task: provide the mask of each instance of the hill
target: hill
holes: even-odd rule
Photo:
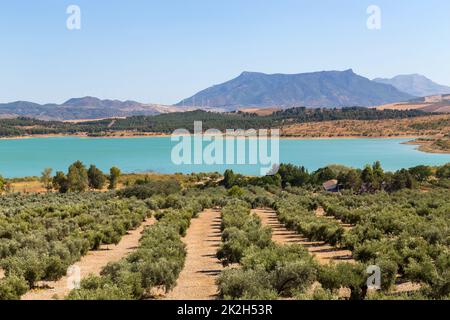
[[[373,81],[385,84],[388,84],[393,86],[399,90],[415,96],[422,97],[436,95],[446,94],[450,94],[450,87],[438,84],[429,79],[422,75],[416,74],[411,74],[409,75],[399,75],[395,77],[390,79],[378,78],[374,79]]]
[[[72,98],[61,104],[41,104],[25,101],[19,101],[0,104],[0,119],[10,119],[19,117],[23,117],[51,121],[69,121],[78,122],[88,120],[96,120],[114,118],[122,118],[140,115],[146,116],[177,112],[181,112],[192,111],[200,109],[208,111],[211,108],[188,107],[184,107],[155,104],[146,104],[134,101],[109,100],[109,99],[104,100],[94,97],[84,97],[82,98]],[[225,111],[220,109],[214,109],[214,111]]]
[[[450,113],[450,94],[445,95],[438,95],[425,97],[412,100],[408,102],[388,104],[375,107],[379,110],[389,110],[387,109],[396,110],[420,110],[425,112],[446,113]]]
[[[26,117],[44,120],[56,120],[60,121],[73,120],[79,120],[100,119],[118,117],[125,117],[137,115],[152,115],[177,111],[181,109],[176,107],[153,104],[145,104],[134,101],[106,100],[102,100],[94,97],[84,97],[82,98],[72,98],[61,104],[45,104],[43,105],[26,101],[18,101],[10,103],[6,103],[0,104],[0,118],[7,118]]]
[[[208,88],[177,104],[178,106],[187,105],[205,105],[229,109],[236,109],[240,107],[292,107],[299,106],[332,108],[333,107],[360,106],[370,106],[409,100],[415,97],[397,89],[390,85],[375,82],[356,74],[351,70],[344,71],[330,71],[296,74],[267,74],[252,72],[245,72],[233,80]]]
[[[131,116],[138,114],[152,115],[159,113],[156,105],[148,105],[133,101],[103,100],[93,97],[72,98],[61,104],[45,104],[43,105],[25,101],[20,101],[9,103],[0,104],[0,118],[27,117],[45,120],[68,120],[91,119]]]

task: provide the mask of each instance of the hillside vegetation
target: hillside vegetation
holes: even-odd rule
[[[450,164],[439,167],[420,166],[391,173],[384,171],[378,162],[359,170],[332,165],[310,173],[302,167],[282,165],[277,175],[270,177],[246,177],[227,171],[220,182],[214,174],[202,183],[184,187],[174,178],[160,184],[148,179],[135,180],[122,190],[106,192],[93,191],[93,170],[86,176],[82,164],[77,162],[69,168],[67,190],[55,185],[61,193],[1,195],[2,207],[0,211],[0,265],[5,277],[0,280],[0,299],[17,299],[29,289],[38,287],[41,280],[56,280],[65,274],[68,267],[89,251],[97,249],[100,245],[117,243],[128,230],[136,228],[148,216],[153,215],[158,221],[145,230],[138,248],[119,261],[105,265],[100,275],[83,278],[80,288],[70,292],[69,299],[132,299],[155,298],[160,293],[174,289],[188,253],[181,239],[189,231],[190,221],[206,208],[220,207],[222,211],[221,224],[222,243],[217,250],[217,257],[226,267],[218,278],[218,295],[224,299],[444,299],[449,298],[449,234]],[[286,227],[313,241],[319,240],[352,251],[354,263],[318,264],[302,245],[284,245],[273,243],[272,233],[250,209],[264,207],[274,209]],[[367,267],[374,264],[382,269],[381,290],[373,291],[367,289]],[[322,192],[322,182],[337,178],[341,193]],[[395,288],[401,282],[413,282],[419,287],[407,293],[396,293]],[[326,217],[315,214],[319,207],[324,209]],[[342,295],[339,288],[346,288],[350,294]],[[352,228],[343,228],[340,221],[350,224]],[[80,190],[73,186],[86,186]]]
[[[424,116],[426,113],[416,110],[378,110],[356,107],[339,109],[317,109],[295,108],[277,111],[269,115],[260,116],[256,114],[244,112],[224,113],[217,113],[198,110],[188,112],[164,114],[153,116],[137,116],[124,119],[102,120],[77,123],[72,123],[53,121],[44,121],[26,118],[8,119],[0,119],[0,137],[12,137],[28,135],[69,134],[86,134],[92,136],[118,135],[127,133],[131,134],[160,133],[169,134],[178,129],[186,129],[193,133],[194,121],[201,121],[205,130],[212,128],[224,131],[228,129],[263,129],[284,127],[293,124],[318,123],[341,120],[366,120],[364,121],[395,119],[406,119]]]

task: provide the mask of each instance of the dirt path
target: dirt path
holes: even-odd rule
[[[118,245],[114,245],[102,246],[99,250],[91,251],[86,255],[82,257],[80,261],[73,265],[80,267],[80,275],[82,279],[91,274],[99,275],[103,267],[109,263],[118,261],[132,251],[138,246],[141,235],[145,228],[151,225],[156,221],[152,218],[143,222],[139,228],[131,231],[122,238]],[[48,287],[48,289],[42,289],[32,290],[26,293],[22,298],[22,300],[50,300],[55,298],[62,299],[70,292],[68,285],[68,276],[65,276],[57,281],[50,281],[39,283],[43,286]]]
[[[216,279],[223,267],[220,262],[216,257],[216,253],[221,241],[221,232],[220,228],[221,218],[220,211],[215,209],[210,209],[200,213],[199,217],[193,220],[185,238],[183,240],[187,247],[187,256],[185,266],[181,273],[176,286],[165,298],[171,300],[206,300],[215,299],[217,292]]]
[[[301,244],[316,258],[319,263],[324,264],[330,263],[331,261],[340,262],[353,262],[351,251],[338,249],[335,247],[324,242],[313,242],[293,231],[287,229],[278,219],[276,212],[271,209],[255,209],[251,211],[259,216],[263,224],[271,227],[273,231],[272,240],[279,244]]]
[[[318,207],[315,212],[315,215],[318,217],[323,217],[328,219],[337,221],[343,228],[343,229],[347,231],[351,230],[354,226],[351,224],[344,223],[343,221],[333,216],[329,216],[325,215],[325,212],[323,208],[322,207]]]

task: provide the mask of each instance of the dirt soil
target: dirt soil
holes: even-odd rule
[[[73,265],[80,268],[81,280],[91,274],[99,275],[102,269],[109,263],[118,261],[137,248],[143,231],[147,227],[155,223],[155,219],[151,218],[143,222],[140,227],[135,230],[129,231],[121,240],[118,245],[103,245],[99,250],[91,251],[86,255],[82,257],[80,261]],[[47,281],[39,283],[39,286],[46,289],[39,289],[31,290],[22,297],[22,300],[40,300],[63,299],[70,291],[68,284],[69,276],[65,276],[57,281]]]
[[[218,291],[215,281],[223,268],[221,263],[216,257],[216,252],[221,242],[221,232],[220,228],[221,220],[220,210],[210,209],[200,213],[199,218],[193,219],[186,236],[183,240],[187,247],[187,256],[185,266],[181,273],[175,288],[165,296],[165,299],[172,300],[208,300],[215,299]]]

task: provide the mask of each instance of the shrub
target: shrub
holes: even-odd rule
[[[6,278],[1,280],[0,281],[0,300],[20,300],[20,297],[27,292],[29,288],[26,280],[20,277],[14,276],[10,276]]]
[[[180,184],[177,180],[173,179],[172,180],[162,181],[150,181],[143,184],[137,184],[119,191],[119,195],[123,197],[132,198],[130,197],[135,197],[139,199],[145,199],[149,198],[154,195],[158,194],[167,195],[177,193],[182,189]]]
[[[271,237],[271,229],[267,227],[262,227],[259,218],[250,214],[250,209],[246,203],[238,200],[236,200],[227,204],[222,210],[222,243],[220,248],[217,253],[217,257],[221,260],[224,265],[240,262],[246,250],[253,246],[260,248],[264,248],[272,244]]]
[[[232,300],[239,299],[248,299],[252,300],[269,299],[275,299],[279,296],[271,287],[269,279],[267,277],[267,273],[261,268],[256,270],[228,269],[222,271],[217,281],[219,289],[219,297],[222,299]]]

